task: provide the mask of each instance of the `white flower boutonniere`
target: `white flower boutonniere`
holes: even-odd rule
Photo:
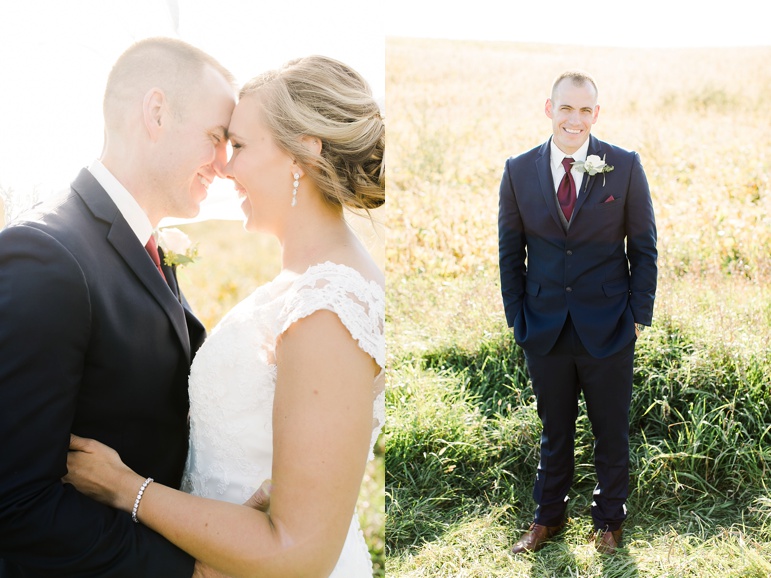
[[[197,244],[194,245],[188,236],[183,232],[176,228],[164,228],[159,232],[158,239],[158,245],[164,250],[164,263],[168,266],[179,266],[191,263],[198,257],[198,249]]]
[[[579,171],[587,173],[589,176],[593,176],[599,173],[603,173],[603,186],[605,186],[605,174],[614,170],[613,166],[607,164],[605,161],[606,154],[602,159],[596,155],[589,155],[584,162],[578,161],[571,164]]]

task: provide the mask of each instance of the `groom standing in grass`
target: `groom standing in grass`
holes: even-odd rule
[[[583,393],[595,440],[594,450],[597,479],[591,510],[595,530],[591,538],[599,552],[613,554],[621,541],[629,481],[629,414],[633,377],[634,346],[640,331],[651,324],[657,277],[656,227],[648,183],[638,154],[598,140],[589,134],[599,115],[597,83],[590,76],[580,72],[565,72],[556,79],[545,105],[546,116],[552,120],[553,135],[547,142],[506,162],[500,189],[499,216],[499,258],[502,294],[507,322],[523,350],[543,427],[539,461],[533,496],[537,505],[533,523],[511,552],[536,551],[565,527],[568,495],[574,472],[574,442],[579,393]]]

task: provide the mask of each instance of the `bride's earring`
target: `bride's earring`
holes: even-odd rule
[[[297,172],[293,174],[294,179],[291,205],[292,207],[296,206],[297,202],[297,190],[298,192],[300,174]]]

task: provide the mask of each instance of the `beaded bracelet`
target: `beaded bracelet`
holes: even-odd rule
[[[138,508],[144,492],[147,487],[150,483],[154,481],[152,477],[148,477],[144,482],[139,490],[133,507],[132,514],[132,518],[135,523],[139,523],[137,515]]]

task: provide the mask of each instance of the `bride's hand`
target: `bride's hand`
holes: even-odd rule
[[[143,479],[124,464],[115,450],[95,440],[71,435],[67,464],[68,472],[63,481],[74,485],[78,491],[102,503],[131,513],[137,489],[142,485]]]

